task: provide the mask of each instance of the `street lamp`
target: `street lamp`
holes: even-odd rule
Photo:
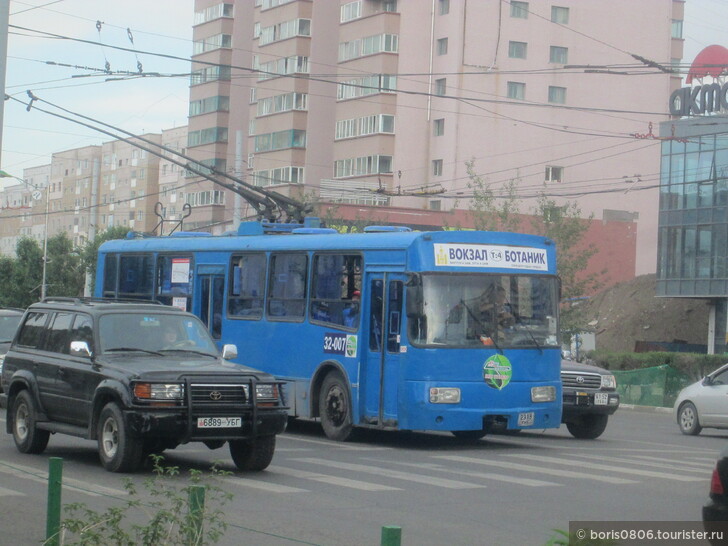
[[[49,188],[46,184],[45,191],[46,195],[44,227],[43,259],[41,293],[41,302],[46,296],[47,287],[46,280],[47,250],[48,230],[49,197]],[[21,182],[27,186],[33,188],[31,195],[34,201],[38,201],[42,196],[42,192],[35,186],[30,184],[25,180],[10,174],[0,169],[0,178],[12,178]]]

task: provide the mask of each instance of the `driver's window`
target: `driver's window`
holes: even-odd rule
[[[712,384],[715,385],[723,385],[728,384],[728,370],[726,370],[722,372],[713,377]]]

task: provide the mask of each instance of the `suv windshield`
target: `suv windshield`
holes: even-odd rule
[[[160,313],[115,313],[102,316],[99,320],[99,337],[102,354],[122,350],[137,350],[154,353],[179,350],[198,352],[217,356],[218,351],[208,332],[200,321],[188,316]]]
[[[484,346],[538,348],[559,346],[557,317],[558,303],[558,280],[554,277],[523,275],[457,275],[427,274],[421,276],[422,306],[419,315],[409,317],[409,334],[411,342],[416,345],[432,345],[450,347]]]
[[[12,340],[15,334],[18,325],[22,317],[20,313],[16,315],[0,316],[0,342],[7,342]]]

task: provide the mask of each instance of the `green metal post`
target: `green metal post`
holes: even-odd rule
[[[401,546],[401,527],[397,526],[383,526],[381,534],[381,546]]]
[[[205,497],[205,486],[195,485],[197,486],[191,486],[189,494],[189,512],[192,526],[191,529],[191,544],[201,544],[202,539]]]
[[[63,459],[58,457],[50,457],[49,462],[48,491],[47,506],[46,543],[49,546],[58,546],[60,542],[61,501]]]

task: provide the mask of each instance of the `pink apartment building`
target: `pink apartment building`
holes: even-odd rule
[[[513,182],[523,213],[528,213],[540,192],[560,202],[576,200],[585,217],[605,218],[617,212],[636,226],[636,274],[655,272],[660,147],[648,125],[670,120],[667,106],[670,93],[680,85],[680,75],[669,70],[682,58],[683,0],[532,0],[528,2],[487,0],[242,0],[231,2],[196,0],[187,153],[210,167],[286,194],[361,205],[405,207],[427,212],[466,208],[471,191],[467,164],[499,194],[503,184]],[[214,224],[219,232],[255,211],[234,194],[202,179],[191,179],[187,190],[201,194],[186,227]]]

